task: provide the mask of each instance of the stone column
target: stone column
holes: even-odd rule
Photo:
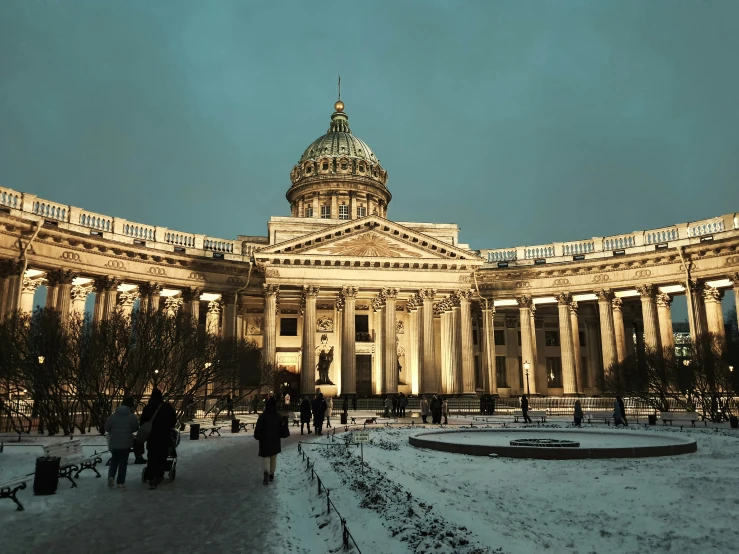
[[[735,310],[737,318],[737,325],[739,328],[739,273],[735,273],[730,278],[733,284],[734,295],[735,301]]]
[[[56,279],[58,284],[57,304],[56,309],[59,311],[62,323],[65,324],[69,321],[71,311],[72,293],[73,281],[78,275],[69,269],[62,269],[57,271]]]
[[[93,290],[91,285],[85,284],[87,285],[74,285],[71,292],[72,306],[73,311],[78,314],[84,314],[86,301],[87,297]]]
[[[246,301],[247,297],[240,293],[237,299],[236,331],[236,337],[239,341],[246,338],[246,328],[245,330],[247,309]]]
[[[536,391],[536,377],[538,373],[539,364],[538,363],[538,345],[536,329],[536,320],[535,316],[537,308],[532,300],[530,311],[531,350],[532,354],[530,362],[531,366],[532,390]],[[546,378],[540,387],[544,389],[546,382]]]
[[[641,299],[644,327],[645,345],[648,351],[654,353],[661,354],[660,334],[655,297],[657,291],[654,285],[648,284],[636,287],[640,294]]]
[[[300,388],[303,395],[311,395],[315,394],[316,372],[316,302],[319,291],[319,287],[311,285],[303,287],[304,308],[303,321],[302,349],[301,364]],[[265,328],[267,325],[267,311],[265,308]]]
[[[660,341],[665,358],[666,356],[674,357],[675,353],[675,347],[673,327],[671,313],[671,305],[672,299],[668,294],[659,292],[656,296],[656,304],[657,308],[658,324],[660,332]]]
[[[398,392],[398,367],[397,344],[396,311],[396,301],[398,292],[398,288],[387,288],[383,290],[385,298],[385,328],[384,333],[385,341],[385,345],[383,381],[383,393],[389,393],[394,394]]]
[[[58,287],[59,283],[57,277],[60,270],[53,270],[46,273],[46,287],[47,291],[46,302],[46,308],[57,309],[58,297]]]
[[[559,319],[560,341],[561,358],[563,377],[563,391],[565,395],[577,395],[577,385],[575,359],[570,309],[572,298],[569,293],[562,293],[557,295]]]
[[[476,392],[473,337],[472,332],[472,316],[470,302],[472,295],[472,290],[461,290],[458,295],[460,306],[461,355],[461,359],[462,387],[461,392],[464,394],[475,394]]]
[[[161,285],[153,282],[141,284],[138,286],[140,297],[140,310],[143,312],[147,312],[151,313],[159,310],[160,300],[160,294],[162,289]]]
[[[263,335],[262,352],[262,359],[265,365],[273,367],[276,362],[276,339],[277,319],[279,296],[279,285],[273,285],[263,284],[264,308],[264,313],[262,331]],[[315,330],[315,296],[313,296],[313,330]],[[315,333],[313,333],[313,347],[312,351],[315,351]]]
[[[616,350],[616,358],[618,363],[622,363],[627,356],[626,351],[626,335],[624,326],[623,311],[623,302],[621,298],[614,297],[611,302]]]
[[[357,287],[349,286],[343,286],[341,292],[343,299],[343,315],[341,356],[341,395],[356,394],[356,351],[355,312],[356,298],[358,291]]]
[[[726,347],[724,321],[722,307],[722,302],[724,294],[722,290],[706,285],[703,292],[708,332],[711,336],[713,349],[718,355],[723,354]]]
[[[408,331],[409,335],[409,351],[407,355],[408,369],[408,374],[410,377],[411,394],[419,394],[420,390],[420,381],[419,370],[421,354],[420,332],[418,298],[415,294],[406,303],[406,307],[408,314],[409,327]]]
[[[206,317],[206,334],[213,336],[218,336],[220,332],[220,320],[223,307],[222,300],[219,298],[209,301]]]
[[[437,370],[435,363],[434,320],[434,313],[433,300],[436,293],[436,289],[423,289],[419,291],[419,295],[423,303],[422,314],[423,323],[422,327],[423,353],[423,359],[420,373],[421,377],[421,394],[439,392],[441,389],[439,381],[440,374]]]
[[[117,307],[117,302],[118,288],[120,281],[115,278],[109,278],[107,286],[104,293],[105,297],[105,305],[103,315],[104,320],[110,319]]]
[[[448,300],[451,309],[449,318],[450,334],[450,343],[451,349],[450,353],[451,369],[451,388],[450,392],[457,394],[461,392],[462,388],[461,361],[461,347],[460,324],[460,310],[456,294],[451,294]]]
[[[134,304],[138,296],[138,292],[136,289],[132,289],[132,290],[120,292],[117,297],[117,306],[119,310],[120,308],[122,314],[127,317],[131,316]]]
[[[533,304],[530,296],[525,295],[516,298],[519,307],[520,317],[522,359],[522,363],[530,362],[531,366],[529,372],[528,381],[526,375],[526,370],[522,368],[523,374],[523,386],[526,394],[536,394],[536,367],[534,364],[534,356],[532,342],[531,308]]]
[[[482,323],[481,327],[482,337],[482,354],[481,365],[483,374],[487,376],[486,383],[485,393],[497,395],[497,375],[494,333],[494,317],[495,311],[492,301],[481,300],[482,310]]]
[[[31,314],[34,308],[33,302],[36,289],[41,285],[42,279],[38,278],[34,279],[24,277],[22,284],[21,301],[20,310],[24,313]]]
[[[312,201],[313,211],[313,217],[316,218],[320,218],[320,198],[319,193],[314,193]],[[312,389],[315,390],[315,387]]]
[[[221,297],[223,304],[223,337],[228,340],[232,340],[236,338],[236,321],[237,311],[236,302],[237,300],[235,292],[226,292],[221,295]]]
[[[304,204],[304,200],[302,196],[301,196],[298,201],[298,217],[305,217]]]
[[[338,219],[338,200],[337,191],[332,191],[331,194],[331,219]]]
[[[95,299],[93,313],[93,323],[99,323],[104,320],[105,314],[106,290],[113,280],[113,278],[111,277],[100,276],[93,279],[93,288],[95,295]]]
[[[372,377],[372,389],[374,394],[382,394],[383,373],[385,349],[384,332],[384,299],[381,293],[374,297],[372,301],[374,338],[374,349]]]
[[[356,191],[349,191],[349,216],[351,220],[357,219],[357,206]]]
[[[707,331],[707,322],[703,298],[704,283],[692,278],[689,282],[684,284],[688,298],[688,315],[690,327],[690,335],[694,343],[698,343]]]
[[[448,299],[443,299],[436,303],[434,308],[440,319],[440,351],[441,359],[439,362],[441,377],[441,387],[440,392],[443,394],[450,394],[455,392],[455,375],[453,369],[453,348],[452,317],[451,307]]]
[[[0,322],[7,316],[11,314],[17,309],[18,295],[18,288],[20,284],[20,276],[21,266],[19,262],[14,260],[2,260],[0,263],[0,284],[3,284],[0,288]]]
[[[200,309],[200,297],[202,294],[202,289],[194,288],[190,288],[182,291],[182,296],[184,304],[185,313],[188,314],[192,321],[193,325],[197,326],[199,325]]]
[[[584,387],[582,371],[582,360],[578,313],[578,303],[574,300],[570,302],[570,315],[571,329],[573,344],[573,352],[575,368],[575,375],[577,387],[577,394],[584,394]]]
[[[603,368],[604,376],[609,375],[612,367],[617,361],[617,354],[612,308],[613,292],[608,289],[602,289],[595,292],[598,297],[598,301],[600,320],[601,342],[602,348]]]

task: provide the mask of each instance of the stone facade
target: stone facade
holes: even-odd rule
[[[674,350],[670,307],[673,296],[687,294],[692,336],[710,332],[721,337],[724,322],[719,303],[724,291],[732,286],[739,303],[739,217],[735,214],[643,232],[530,247],[474,251],[459,242],[457,225],[388,221],[388,175],[367,145],[351,134],[343,104],[336,104],[329,132],[311,144],[291,173],[292,185],[287,194],[292,216],[270,218],[267,236],[223,239],[136,223],[41,199],[33,195],[0,188],[0,318],[16,309],[31,310],[36,287],[47,286],[47,305],[67,314],[83,311],[87,295],[95,295],[94,319],[108,318],[114,309],[130,310],[137,300],[142,310],[184,310],[214,333],[257,341],[266,361],[276,364],[301,392],[370,395],[399,392],[471,395],[485,392],[505,396],[526,393],[552,395],[599,394],[598,384],[610,365],[644,347]],[[326,360],[332,355],[325,380],[318,372],[319,360]],[[528,380],[522,368],[529,361]]]

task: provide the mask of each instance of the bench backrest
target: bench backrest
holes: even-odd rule
[[[82,447],[80,439],[75,439],[67,442],[54,444],[42,447],[46,456],[55,457],[66,458],[80,456],[82,453]]]

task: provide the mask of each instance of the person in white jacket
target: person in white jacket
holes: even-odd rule
[[[423,397],[421,397],[420,405],[421,415],[423,423],[427,423],[427,416],[428,416],[430,412],[429,408],[429,404],[424,395]]]
[[[327,404],[326,415],[327,428],[330,428],[331,426],[330,422],[330,418],[332,414],[333,404],[333,399],[332,397],[328,397],[326,404]]]

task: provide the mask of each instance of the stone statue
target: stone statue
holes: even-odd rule
[[[333,385],[329,377],[329,370],[333,360],[334,348],[332,345],[328,350],[322,349],[319,353],[319,358],[317,368],[319,374],[319,378],[316,382],[317,385]]]

